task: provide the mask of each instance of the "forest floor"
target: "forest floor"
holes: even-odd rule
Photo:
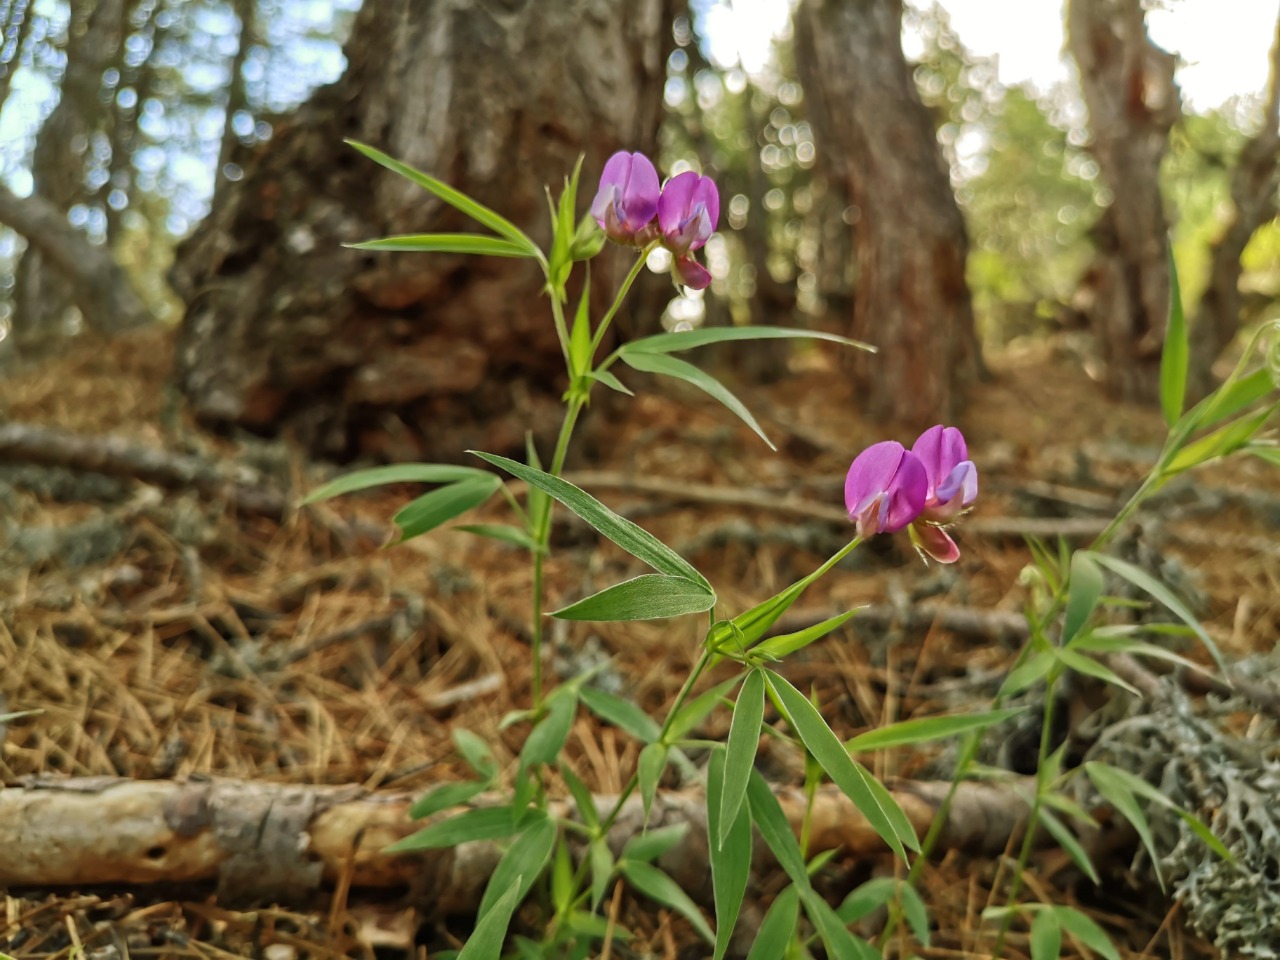
[[[412,792],[464,774],[449,739],[454,726],[478,731],[508,767],[520,750],[520,727],[498,730],[502,715],[529,702],[529,568],[523,552],[447,529],[385,550],[377,533],[414,491],[404,486],[371,491],[273,520],[237,512],[198,493],[9,463],[0,471],[0,711],[40,710],[0,728],[0,776],[9,786],[34,775],[105,775],[149,779],[212,775],[281,783],[350,784]],[[853,454],[885,436],[864,419],[830,352],[817,350],[780,383],[740,394],[779,446],[777,455],[703,396],[646,390],[588,443],[604,455],[569,467],[582,485],[677,548],[709,577],[727,610],[738,611],[807,573],[851,535],[841,513],[843,475]],[[952,569],[921,564],[902,536],[875,540],[810,591],[802,606],[829,615],[865,602],[900,611],[921,600],[987,613],[1021,611],[1026,600],[1024,517],[1078,536],[1112,515],[1153,460],[1164,432],[1157,412],[1109,403],[1070,357],[1038,345],[1001,356],[960,421],[981,474],[982,496],[955,533],[964,555]],[[166,890],[9,890],[0,922],[0,951],[19,958],[252,955],[266,957],[419,956],[456,946],[466,918],[428,917],[405,899],[335,890],[316,903],[241,912],[196,889],[171,900]],[[1201,472],[1180,502],[1140,516],[1137,526],[1169,556],[1229,661],[1273,650],[1280,635],[1280,489],[1266,464],[1235,462]],[[328,475],[269,444],[210,438],[175,420],[166,400],[172,347],[168,334],[150,330],[103,344],[84,343],[0,383],[2,418],[95,436],[118,435],[145,446],[264,462],[297,492]],[[844,629],[786,665],[791,682],[816,692],[825,715],[843,737],[892,720],[984,707],[1018,651],[1015,641],[929,626],[910,630],[890,615],[876,629]],[[548,669],[557,678],[604,664],[602,676],[654,714],[671,701],[699,651],[694,626],[680,621],[619,625],[553,625]],[[1125,956],[1214,956],[1148,878],[1128,874],[1128,855],[1105,864],[1101,892],[1049,851],[1033,859],[1028,895],[1081,906],[1113,935]],[[949,851],[927,868],[923,885],[934,928],[930,947],[901,942],[900,956],[967,957],[990,951],[993,930],[979,919],[1008,863]],[[547,573],[551,608],[637,573],[637,564],[578,524],[560,523]],[[614,793],[634,768],[639,745],[582,711],[568,743],[568,758],[593,790]],[[616,909],[634,938],[612,946],[615,956],[702,956],[703,948],[684,920],[625,891]],[[898,750],[868,759],[882,777],[928,776],[939,751]],[[891,859],[836,857],[830,866],[836,892],[894,868]],[[796,762],[771,750],[762,761],[774,779],[795,775]],[[495,497],[480,518],[500,523],[505,505]],[[1014,929],[1009,956],[1026,955],[1028,939]],[[737,496],[737,503],[713,502],[710,489]],[[625,478],[644,478],[645,490],[626,489]]]

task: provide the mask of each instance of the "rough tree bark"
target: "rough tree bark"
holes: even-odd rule
[[[819,151],[818,160],[831,182],[843,185],[851,199],[857,276],[849,335],[878,345],[879,356],[854,355],[851,372],[866,399],[866,413],[918,427],[953,418],[964,385],[978,374],[980,363],[971,300],[964,276],[969,238],[950,186],[949,173],[937,145],[933,122],[917,93],[901,42],[901,0],[804,0],[796,14],[797,65]]]
[[[288,431],[315,452],[336,456],[357,452],[455,458],[463,448],[516,449],[527,425],[545,431],[559,406],[561,360],[535,266],[523,261],[347,251],[340,244],[389,234],[477,229],[420,189],[382,170],[343,144],[343,138],[362,140],[444,180],[500,211],[540,241],[548,237],[544,185],[559,185],[581,152],[587,155],[581,204],[589,203],[593,177],[613,150],[651,148],[659,124],[672,0],[614,0],[542,4],[516,0],[387,0],[363,5],[347,46],[348,72],[290,116],[278,120],[270,143],[235,155],[245,179],[219,185],[209,218],[179,252],[171,279],[188,304],[179,339],[178,380],[197,418],[208,425],[238,425],[260,432]]]
[[[1253,234],[1279,212],[1280,186],[1280,22],[1279,18],[1271,51],[1268,89],[1260,128],[1257,134],[1247,141],[1232,172],[1230,186],[1232,210],[1222,233],[1212,245],[1209,283],[1197,308],[1191,331],[1191,358],[1189,392],[1194,400],[1206,395],[1215,387],[1212,365],[1237,334],[1241,319],[1242,298],[1239,283],[1242,271],[1241,257]]]
[[[1091,151],[1112,194],[1112,202],[1093,235],[1099,250],[1086,285],[1093,293],[1084,304],[1104,363],[1103,381],[1113,397],[1154,402],[1158,392],[1159,360],[1168,313],[1167,225],[1158,176],[1170,129],[1180,115],[1180,99],[1174,80],[1175,58],[1149,41],[1141,0],[1071,0],[1068,13],[1068,45],[1077,64],[1090,121]]]

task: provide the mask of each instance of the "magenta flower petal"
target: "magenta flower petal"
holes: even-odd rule
[[[687,171],[670,179],[663,189],[658,205],[657,215],[665,246],[679,257],[703,246],[713,233],[718,223],[719,211],[718,191],[713,181],[692,171]]]
[[[975,501],[977,494],[977,469],[967,457],[967,445],[960,430],[938,424],[922,433],[913,446],[912,451],[922,462],[928,477],[925,511],[929,520],[946,522]]]
[[[661,187],[656,170],[651,162],[641,153],[617,152],[609,159],[603,170],[598,191],[591,207],[591,213],[610,238],[620,243],[635,244],[638,236],[653,220],[657,213]]]
[[[958,547],[945,530],[941,527],[926,523],[911,524],[910,535],[914,544],[922,553],[940,563],[949,564],[959,559],[960,553]]]
[[[705,289],[711,282],[712,276],[708,270],[691,257],[680,256],[675,259],[673,268],[680,282],[692,289],[697,290]]]
[[[920,461],[896,441],[885,441],[866,448],[853,462],[846,478],[845,491],[846,506],[851,518],[857,525],[859,536],[866,537],[883,532],[896,532],[911,523],[923,508],[927,484],[927,475]]]

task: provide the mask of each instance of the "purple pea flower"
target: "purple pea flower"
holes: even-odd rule
[[[911,452],[923,466],[927,479],[923,508],[911,526],[911,539],[921,551],[941,563],[952,563],[959,558],[959,549],[943,527],[957,517],[975,501],[978,491],[977,467],[968,458],[966,443],[960,429],[937,425],[923,432],[913,446]]]
[[[625,245],[644,246],[657,235],[651,225],[659,209],[660,185],[657,170],[644,154],[621,151],[614,154],[605,165],[597,194],[589,211],[610,239]]]
[[[924,466],[916,455],[895,441],[885,441],[870,446],[857,456],[851,465],[845,482],[845,500],[850,519],[856,524],[858,536],[864,538],[883,532],[897,532],[915,521],[924,507],[928,485],[928,478]]]
[[[662,190],[657,212],[663,243],[674,255],[674,271],[682,283],[694,289],[704,289],[710,282],[711,274],[690,255],[704,245],[717,227],[719,214],[719,198],[718,191],[713,181],[692,171],[686,171],[670,179]]]

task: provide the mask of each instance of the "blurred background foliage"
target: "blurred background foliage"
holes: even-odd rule
[[[238,179],[244,172],[227,160],[229,144],[264,142],[313,89],[342,75],[342,47],[360,0],[0,0],[0,177],[16,195],[26,196],[56,161],[72,174],[71,195],[60,197],[71,223],[97,244],[109,245],[154,313],[173,322],[182,309],[164,278],[175,247],[205,215],[217,178]],[[729,0],[692,0],[674,22],[659,165],[671,173],[696,165],[718,179],[724,201],[720,232],[706,250],[715,281],[708,297],[678,297],[668,305],[663,322],[818,322],[830,311],[846,312],[855,280],[848,233],[857,216],[838,187],[824,181],[793,60],[792,34],[784,23],[761,63],[716,57],[708,39]],[[937,134],[972,241],[968,273],[980,335],[987,348],[1082,326],[1076,300],[1092,256],[1091,230],[1111,199],[1087,150],[1088,130],[1079,92],[1070,80],[1045,90],[1001,85],[994,61],[968,52],[941,6],[914,4],[906,7],[902,34],[921,97],[935,115]],[[1185,112],[1173,131],[1161,183],[1189,312],[1207,283],[1211,246],[1230,211],[1230,170],[1261,117],[1261,95],[1234,99],[1206,113]],[[1243,257],[1245,305],[1264,310],[1280,292],[1280,226],[1273,220],[1256,232]],[[25,243],[20,235],[0,227],[0,337],[8,348],[22,339],[16,298]],[[77,41],[99,42],[94,29],[121,38],[106,63],[90,77],[75,77],[67,67]],[[61,100],[78,114],[70,136],[39,161],[41,138],[58,136],[47,123]],[[61,332],[74,334],[81,322],[74,307],[66,308]],[[94,25],[105,9],[116,22]]]

